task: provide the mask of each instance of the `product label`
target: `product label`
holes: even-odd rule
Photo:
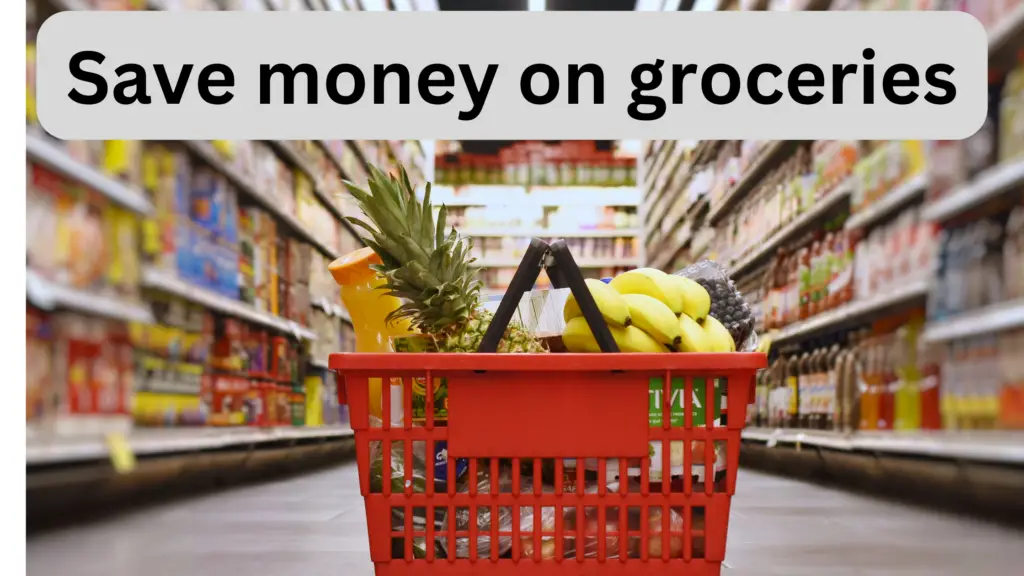
[[[797,401],[798,411],[799,414],[807,414],[809,410],[809,403],[812,397],[811,391],[813,380],[813,375],[803,375],[798,378],[798,390],[799,392]]]
[[[681,427],[685,425],[685,382],[683,378],[673,378],[670,386],[669,415],[671,427]],[[661,427],[663,423],[663,378],[652,378],[649,383],[649,427]],[[706,425],[706,380],[702,378],[695,378],[692,382],[693,391],[692,396],[693,407],[692,412],[693,426],[697,427]],[[716,426],[720,415],[720,408],[722,401],[722,387],[715,379],[712,394],[712,413]]]
[[[799,274],[799,302],[802,304],[808,302],[811,288],[812,278],[812,274],[811,267],[800,267]]]
[[[788,414],[792,416],[798,413],[799,386],[797,377],[791,376],[786,379],[788,392],[787,396]]]
[[[448,454],[446,441],[436,441],[434,445],[434,474],[436,482],[446,482],[448,477]],[[455,462],[455,474],[457,478],[461,477],[468,469],[468,460],[459,458]]]
[[[835,398],[837,386],[837,374],[835,370],[828,371],[826,386],[822,397],[823,405],[821,409],[821,414],[832,414],[835,406]]]

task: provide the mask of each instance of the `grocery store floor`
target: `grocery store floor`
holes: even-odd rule
[[[262,485],[245,487],[153,508],[106,522],[30,538],[28,546],[28,576],[70,575],[75,576],[195,576],[232,574],[262,576],[372,575],[363,513],[354,462],[335,469]],[[725,574],[797,576],[881,575],[920,576],[956,575],[1017,576],[1024,565],[1024,540],[1019,532],[754,472],[741,472],[738,493],[734,501]]]

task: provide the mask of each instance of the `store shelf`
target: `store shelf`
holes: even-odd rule
[[[678,170],[683,169],[687,148],[683,143],[677,142],[664,162],[660,163],[656,166],[657,172],[651,172],[656,179],[651,188],[655,194],[650,194],[652,201],[643,203],[645,210],[649,213],[664,213],[655,209],[663,199],[672,195],[667,192]]]
[[[606,238],[637,237],[641,235],[643,231],[636,229],[577,229],[573,230],[565,229],[495,228],[484,228],[478,229],[465,228],[457,230],[463,237],[529,237],[552,238]]]
[[[826,214],[835,206],[849,198],[855,184],[852,179],[847,179],[834,190],[815,204],[811,209],[799,215],[764,241],[757,245],[754,249],[735,261],[729,268],[730,276],[735,279],[750,269],[752,265],[773,254],[780,245],[793,239]]]
[[[800,322],[795,323],[780,330],[773,340],[777,343],[793,340],[825,331],[838,329],[868,320],[871,315],[925,296],[928,291],[928,281],[918,281],[898,287],[872,298],[861,301],[855,301]]]
[[[741,433],[744,440],[768,443],[770,447],[780,443],[801,446],[813,446],[835,450],[877,452],[959,460],[981,461],[1008,464],[1024,464],[1024,432],[966,431],[924,431],[858,432],[847,434],[828,431],[786,429],[749,428]]]
[[[923,212],[923,218],[933,222],[944,222],[962,214],[975,207],[1006,192],[1024,184],[1024,159],[993,167],[982,173],[969,183],[950,192],[944,197],[926,206]]]
[[[1010,301],[985,307],[981,309],[962,313],[947,319],[937,320],[930,320],[925,327],[924,338],[931,342],[942,342],[959,339],[992,334],[997,332],[1024,327],[1024,298]]]
[[[449,207],[485,207],[552,206],[611,206],[634,207],[639,206],[642,198],[639,188],[630,187],[561,186],[557,187],[535,186],[473,185],[464,188],[473,190],[456,194],[455,189],[449,186],[440,185],[432,187],[431,200],[435,206],[445,205]],[[417,195],[422,198],[422,188]]]
[[[43,310],[66,309],[107,318],[126,321],[147,323],[153,320],[150,309],[146,305],[129,301],[122,297],[107,296],[66,286],[46,279],[31,270],[27,270],[26,296],[28,301]]]
[[[226,162],[207,141],[185,141],[184,144],[195,154],[231,180],[241,193],[255,201],[281,221],[292,231],[314,246],[329,258],[334,259],[338,257],[336,252],[310,233],[309,229],[295,216],[284,211],[275,199],[257,189],[255,185],[235,168]]]
[[[83,163],[71,156],[58,144],[39,134],[29,132],[26,136],[26,151],[28,157],[43,164],[69,178],[85,185],[101,193],[119,205],[141,214],[147,215],[152,213],[153,208],[144,192],[125,185],[94,168]]]
[[[736,183],[731,190],[716,202],[712,202],[711,209],[707,218],[711,224],[716,224],[727,212],[731,208],[751,191],[754,187],[773,165],[777,164],[779,160],[786,150],[790,148],[791,141],[781,140],[766,144],[759,157],[748,168],[746,172]]]
[[[676,230],[670,240],[662,241],[661,245],[661,249],[657,250],[657,256],[648,260],[650,267],[663,270],[673,263],[676,259],[678,254],[688,246],[694,237],[694,232],[688,224],[684,224],[682,227]],[[667,247],[665,244],[666,241],[670,243]]]
[[[297,428],[287,427],[264,429],[242,427],[232,428],[204,427],[200,428],[162,429],[137,429],[128,434],[126,439],[133,453],[138,456],[147,456],[185,452],[196,452],[297,440],[343,438],[353,436],[352,429],[345,427]],[[26,446],[27,466],[47,465],[109,459],[109,450],[105,437],[101,436],[41,438],[29,441]]]
[[[82,11],[93,10],[86,0],[52,0],[53,6],[59,10],[68,11]]]
[[[339,304],[330,303],[324,298],[320,299],[314,299],[312,302],[312,306],[321,310],[330,315],[337,317],[351,325],[352,321],[349,313],[345,307]]]
[[[989,54],[993,55],[1001,51],[1004,46],[1008,46],[1013,41],[1021,36],[1024,32],[1024,5],[1019,5],[1011,14],[989,30],[988,34]]]
[[[636,267],[640,265],[638,258],[604,258],[602,259],[580,259],[575,262],[581,268],[606,268],[629,267]],[[515,268],[519,266],[521,262],[521,258],[482,258],[473,263],[473,266],[481,268]]]
[[[866,228],[893,215],[904,207],[922,196],[928,185],[928,177],[924,174],[919,174],[890,192],[866,208],[850,216],[845,225],[845,229],[849,230]]]
[[[300,339],[315,340],[317,335],[309,329],[294,322],[268,313],[259,311],[245,303],[190,284],[167,272],[152,268],[145,268],[142,275],[142,283],[145,287],[162,291],[185,299],[208,308],[230,316],[272,328]]]

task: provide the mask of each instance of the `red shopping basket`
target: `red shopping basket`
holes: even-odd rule
[[[406,354],[333,354],[329,365],[343,377],[355,436],[361,493],[365,501],[371,557],[378,576],[404,574],[584,574],[719,574],[725,551],[730,499],[735,489],[742,429],[757,370],[765,366],[764,354]],[[558,244],[542,247],[544,255],[552,255],[605,351],[618,350],[568,253]],[[519,301],[521,290],[511,291],[499,307],[481,350],[495,346]],[[372,377],[384,381],[381,423],[371,423],[368,389]],[[447,406],[428,400],[422,404],[423,419],[413,418],[413,396],[434,400],[439,389],[447,389]],[[540,266],[519,268],[512,285],[533,284]],[[652,484],[652,447],[661,445],[660,468],[666,478]],[[441,442],[447,447],[447,464],[439,471],[432,456]],[[414,454],[425,454],[421,482],[414,481]],[[682,472],[676,476],[672,457],[675,446],[682,446]],[[371,453],[380,454],[380,482],[373,483]],[[652,402],[660,394],[661,399],[681,398],[680,402]],[[458,478],[460,462],[467,464],[462,478]],[[719,422],[710,415],[721,405]],[[400,408],[402,416],[393,422],[392,414]],[[703,482],[693,471],[703,467]]]

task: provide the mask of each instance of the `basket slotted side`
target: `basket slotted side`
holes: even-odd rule
[[[735,490],[741,436],[747,404],[753,400],[754,375],[766,364],[762,353],[723,354],[332,354],[329,365],[343,378],[356,443],[360,488],[365,501],[371,556],[377,575],[398,574],[719,574],[725,551],[730,499]],[[456,482],[448,481],[444,492],[434,491],[434,459],[426,458],[426,482],[420,490],[413,486],[411,460],[406,460],[404,490],[395,491],[385,477],[378,493],[370,490],[370,443],[379,443],[385,465],[391,461],[392,445],[401,443],[404,455],[412,454],[413,442],[425,442],[427,455],[433,455],[435,442],[448,442],[448,479],[455,478],[455,458],[469,458],[469,478],[477,478],[481,459],[489,459],[491,489],[479,492],[476,481],[470,481],[468,492],[456,492]],[[453,513],[456,508],[467,508],[473,520],[484,507],[497,519],[499,509],[531,509],[538,518],[542,508],[555,508],[555,530],[545,532],[538,521],[527,535],[515,521],[509,531],[500,531],[496,521],[485,531],[472,521],[458,532],[453,521],[442,534],[431,521],[413,530],[414,509],[433,519],[435,508]],[[661,426],[651,427],[648,421],[648,393],[652,377],[661,379],[663,398],[668,398],[672,379],[684,379],[685,425],[672,428],[666,402]],[[693,379],[722,379],[725,424],[716,426],[711,416],[703,426],[693,424]],[[662,442],[662,470],[670,469],[669,442],[684,441],[682,486],[669,482],[649,484],[648,442]],[[442,377],[448,386],[449,412],[446,424],[435,421],[433,403],[426,402],[425,420],[414,423],[411,417],[411,388],[414,380],[425,386],[428,399]],[[639,491],[630,492],[626,481],[614,492],[607,489],[606,462],[615,460],[624,471],[628,459],[642,458]],[[691,471],[695,461],[714,471],[714,441],[725,443],[726,469],[722,492],[706,475],[702,491],[695,491]],[[584,467],[578,465],[575,491],[564,491],[563,459],[598,459],[596,489],[584,494]],[[383,387],[383,427],[371,427],[368,406],[368,381],[371,377],[394,383]],[[574,508],[581,519],[585,510],[597,513],[596,533],[579,522],[572,532],[562,525],[562,509]],[[438,558],[434,542],[469,541],[469,558]],[[478,557],[478,539],[511,539],[511,558],[499,558],[497,545],[486,558]],[[594,557],[565,558],[565,543],[596,539],[597,551]],[[541,459],[554,460],[554,493],[542,493],[539,476]],[[511,491],[498,490],[497,458],[512,460]],[[392,425],[391,393],[400,381],[404,419]],[[555,559],[541,559],[541,538],[554,538]],[[627,511],[640,510],[639,530],[625,530]],[[663,511],[661,530],[652,531],[648,521],[650,512]],[[682,531],[671,527],[669,509],[679,510],[683,516]],[[520,463],[533,461],[533,481],[520,473]],[[683,540],[681,558],[670,555],[672,539]],[[607,531],[606,519],[619,514],[619,532]],[[650,555],[647,542],[661,537],[660,555]],[[640,542],[640,557],[626,557],[631,542]],[[693,510],[703,512],[703,531],[693,524]],[[706,385],[703,403],[713,405],[713,386]],[[425,547],[425,558],[414,554],[414,541]],[[533,555],[523,553],[531,538]],[[404,525],[392,525],[396,517],[404,519]],[[702,550],[695,554],[694,543],[700,541]],[[704,446],[691,455],[691,445]]]

